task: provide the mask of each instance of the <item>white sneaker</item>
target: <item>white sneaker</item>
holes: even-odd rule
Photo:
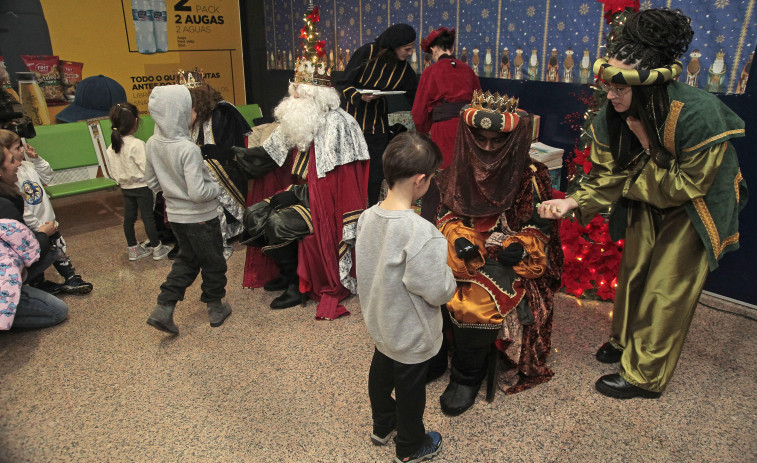
[[[162,243],[160,243],[155,247],[150,249],[152,249],[153,260],[160,260],[166,257],[166,255],[170,252],[172,248],[167,246],[162,245]]]
[[[143,243],[137,245],[128,247],[128,257],[130,261],[135,261],[143,258],[153,254],[152,250],[145,247]]]

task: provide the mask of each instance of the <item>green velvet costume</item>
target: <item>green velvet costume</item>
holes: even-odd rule
[[[589,177],[571,197],[577,202],[576,217],[583,225],[620,198],[628,199],[626,214],[613,214],[613,220],[625,220],[625,247],[619,272],[610,342],[622,351],[621,376],[630,383],[647,390],[661,392],[672,376],[708,272],[717,268],[719,258],[725,253],[739,248],[738,213],[745,205],[748,197],[746,184],[741,175],[735,150],[727,140],[744,135],[744,122],[714,95],[672,80],[666,88],[670,104],[660,137],[663,146],[676,157],[669,169],[662,168],[650,160],[640,162],[624,170],[617,169],[616,161],[611,152],[607,117],[608,105],[600,111],[590,129],[593,140],[591,151],[592,168]]]

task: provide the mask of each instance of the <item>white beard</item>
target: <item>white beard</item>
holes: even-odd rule
[[[296,98],[289,96],[283,99],[274,109],[274,116],[276,120],[280,124],[279,130],[283,140],[289,148],[295,147],[299,150],[303,151],[308,150],[322,121],[324,120],[325,113],[317,103],[312,98]]]

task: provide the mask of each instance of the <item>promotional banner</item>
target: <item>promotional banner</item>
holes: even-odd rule
[[[155,86],[177,83],[177,71],[201,69],[206,82],[220,92],[226,100],[239,105],[246,104],[239,5],[238,0],[41,0],[54,55],[58,57],[62,94],[72,101],[76,82],[89,76],[104,75],[113,79],[124,87],[128,100],[145,113],[150,92]],[[52,112],[58,109],[48,103]]]

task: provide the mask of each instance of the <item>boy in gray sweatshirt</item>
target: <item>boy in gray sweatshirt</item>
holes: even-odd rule
[[[192,98],[187,87],[180,85],[154,87],[149,98],[148,109],[155,122],[155,133],[146,143],[145,181],[154,192],[163,191],[166,204],[167,217],[180,248],[157,299],[157,305],[146,322],[160,331],[178,334],[178,328],[172,320],[176,303],[184,298],[185,291],[202,271],[201,301],[207,304],[211,327],[220,326],[231,313],[231,307],[222,301],[225,295],[227,265],[223,255],[223,242],[218,215],[220,187],[213,179],[202,158],[200,148],[191,141],[189,128],[196,115],[192,109]]]
[[[396,428],[396,463],[417,462],[432,458],[441,448],[441,435],[433,431],[426,433],[423,421],[426,400],[425,383],[429,359],[438,353],[442,344],[442,317],[440,306],[450,300],[457,286],[451,270],[447,265],[447,242],[435,226],[415,213],[411,204],[425,194],[433,176],[443,159],[438,147],[427,136],[411,132],[405,132],[395,137],[389,144],[383,156],[383,168],[389,191],[385,200],[365,211],[358,220],[356,243],[356,267],[358,288],[364,321],[376,344],[369,374],[369,393],[373,422],[372,442],[376,445],[385,445]]]

